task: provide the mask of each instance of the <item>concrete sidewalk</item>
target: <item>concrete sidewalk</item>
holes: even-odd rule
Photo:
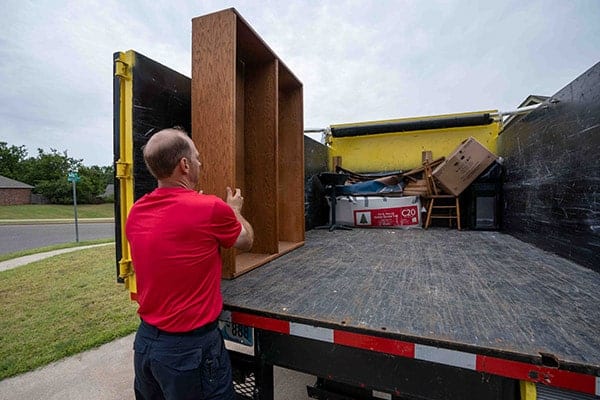
[[[74,224],[75,222],[73,218],[68,218],[64,219],[0,219],[0,225],[27,225],[50,224]],[[114,222],[114,218],[78,218],[78,223],[109,223]]]
[[[7,400],[41,399],[48,400],[72,400],[91,399],[104,400],[133,399],[133,334],[102,346],[53,363],[30,372],[0,381],[0,398]]]
[[[135,333],[96,348],[48,365],[27,373],[0,381],[0,398],[4,400],[29,400],[33,399],[54,400],[118,400],[134,398],[133,387],[133,342]],[[274,367],[274,389],[275,399],[288,400],[308,400],[306,385],[314,385],[316,378],[312,376],[278,367]]]
[[[86,246],[73,247],[69,248],[55,250],[47,252],[34,254],[16,258],[0,262],[0,272],[11,269],[34,262],[40,260],[60,254],[76,251],[84,249],[115,244],[112,242],[107,242],[109,243],[104,243]]]

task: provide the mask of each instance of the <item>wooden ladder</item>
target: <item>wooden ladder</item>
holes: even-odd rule
[[[461,223],[459,197],[451,194],[445,194],[437,186],[434,178],[429,160],[427,159],[423,162],[425,178],[427,183],[427,195],[423,197],[428,201],[427,208],[427,215],[424,228],[427,229],[431,224],[432,219],[449,219],[449,226],[452,226],[452,221],[456,220],[457,229],[461,231]],[[436,213],[435,211],[440,211],[440,213]]]

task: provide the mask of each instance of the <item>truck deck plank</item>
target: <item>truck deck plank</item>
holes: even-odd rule
[[[442,347],[501,356],[514,360],[540,361],[541,353],[557,360],[560,366],[598,375],[600,370],[600,274],[503,233],[476,231],[459,231],[438,228],[429,230],[359,229],[332,232],[317,230],[307,232],[305,246],[233,280],[222,282],[225,308],[272,316],[283,319],[395,338]]]

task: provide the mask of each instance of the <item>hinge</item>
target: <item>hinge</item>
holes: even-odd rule
[[[116,177],[119,179],[127,179],[131,178],[131,163],[124,162],[120,160],[116,162]]]
[[[131,70],[130,65],[123,60],[124,56],[125,57],[124,53],[120,53],[119,58],[115,60],[115,76],[125,79],[130,80],[131,78]]]
[[[119,278],[124,279],[129,278],[132,274],[133,273],[131,260],[123,259],[122,258],[119,262]]]

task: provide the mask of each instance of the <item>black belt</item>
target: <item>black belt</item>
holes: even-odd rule
[[[205,334],[217,328],[218,326],[218,320],[211,322],[193,330],[185,332],[170,332],[162,330],[148,323],[141,319],[141,324],[145,326],[146,328],[151,330],[158,334],[164,335],[175,336],[200,336]]]

